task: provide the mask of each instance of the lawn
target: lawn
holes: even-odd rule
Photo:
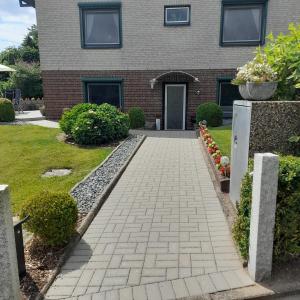
[[[67,192],[79,181],[108,156],[112,149],[107,147],[103,148],[81,148],[61,142],[57,139],[57,135],[60,133],[60,129],[52,129],[35,126],[25,125],[27,126],[0,126],[0,184],[9,184],[12,204],[14,214],[18,212],[23,201],[32,195],[42,190],[57,191]],[[71,175],[63,177],[49,178],[41,178],[42,173],[52,168],[71,168],[73,171]]]
[[[213,138],[218,145],[223,155],[229,156],[230,158],[231,152],[231,136],[232,132],[231,125],[225,125],[227,126],[215,127],[210,127],[209,130]]]

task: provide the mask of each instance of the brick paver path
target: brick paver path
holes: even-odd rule
[[[58,299],[86,295],[78,299],[155,299],[172,299],[215,292],[253,284],[244,272],[233,244],[228,226],[196,138],[175,138],[172,132],[174,138],[148,137],[134,158],[69,259],[63,267],[62,271],[48,292],[47,299]]]

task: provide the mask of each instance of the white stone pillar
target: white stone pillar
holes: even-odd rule
[[[13,223],[10,205],[9,196],[8,185],[0,185],[0,270],[0,298],[5,299],[20,300],[20,290],[16,251]]]
[[[249,259],[248,268],[251,278],[255,281],[259,282],[268,278],[271,276],[272,267],[273,247],[274,231],[276,208],[276,204],[278,184],[278,178],[279,160],[278,156],[270,153],[266,153],[262,154],[255,154],[254,161],[253,186],[252,197],[250,232],[249,249]]]

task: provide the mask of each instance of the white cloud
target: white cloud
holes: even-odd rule
[[[35,9],[31,8],[20,8],[17,0],[13,0],[8,4],[8,0],[0,0],[0,52],[4,49],[9,46],[19,46],[27,32],[27,29],[32,25],[36,23]]]

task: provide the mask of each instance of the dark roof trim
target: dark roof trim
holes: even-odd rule
[[[31,7],[35,8],[35,0],[19,0],[20,7]]]

